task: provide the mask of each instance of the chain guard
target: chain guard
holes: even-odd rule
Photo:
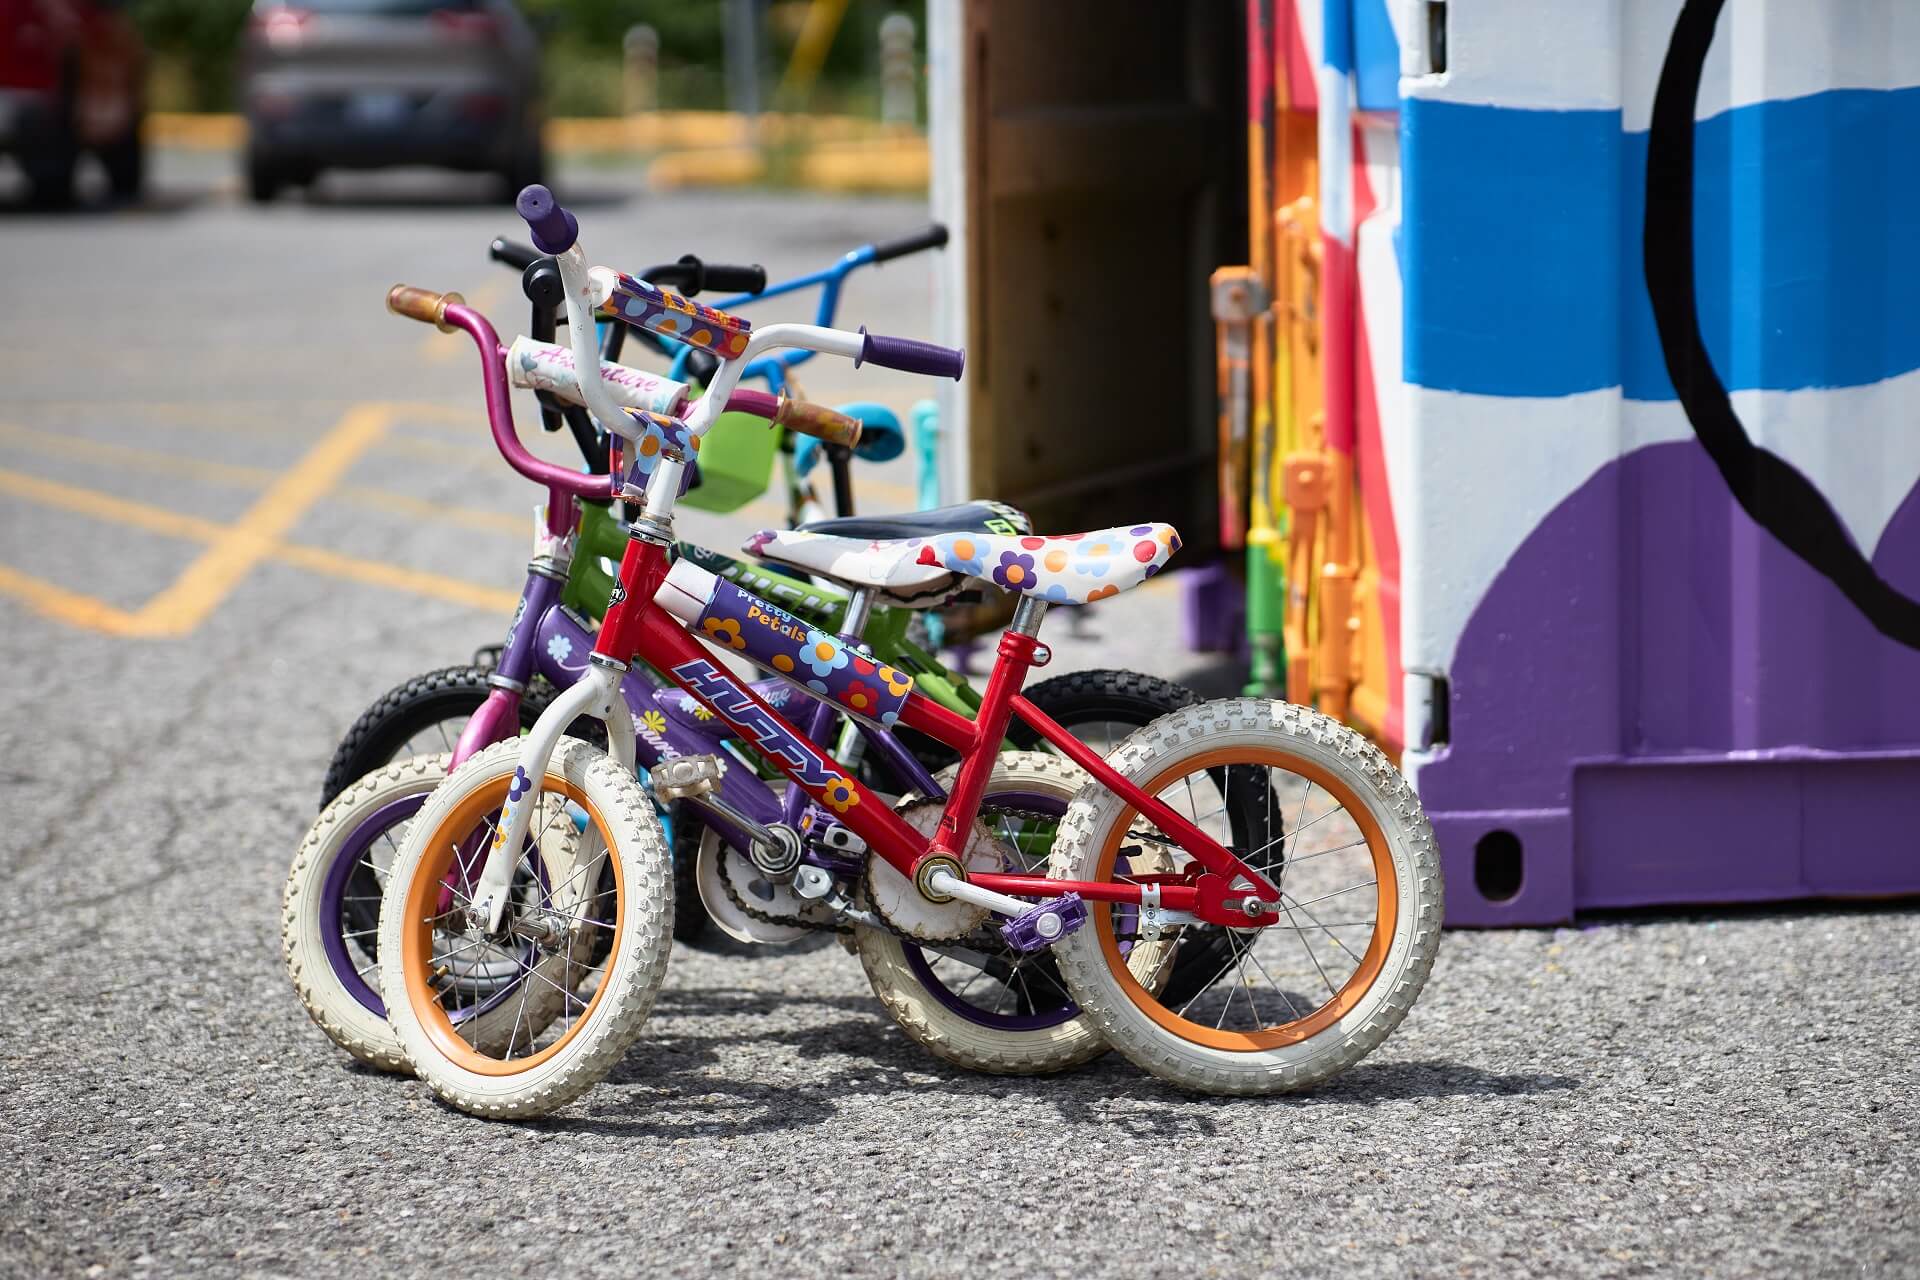
[[[763,945],[788,945],[816,932],[834,930],[833,912],[822,904],[801,898],[789,885],[769,882],[747,858],[733,851],[710,828],[703,833],[696,868],[696,882],[701,899],[715,925],[737,941]]]

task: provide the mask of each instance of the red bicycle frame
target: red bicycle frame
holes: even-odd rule
[[[863,839],[871,851],[911,878],[933,857],[957,862],[979,810],[1008,722],[1016,716],[1166,834],[1204,869],[1198,874],[1141,877],[1141,883],[1070,881],[1031,875],[967,872],[966,881],[1006,895],[1049,898],[1073,891],[1088,901],[1139,904],[1146,889],[1157,890],[1159,907],[1192,912],[1204,922],[1229,925],[1260,924],[1238,908],[1244,897],[1280,897],[1274,885],[1193,823],[1127,779],[1018,693],[1042,648],[1035,637],[1012,631],[1003,634],[976,719],[970,721],[914,691],[900,713],[899,724],[929,735],[962,755],[960,771],[931,840],[913,829],[889,805],[830,760],[807,737],[712,658],[708,649],[653,600],[669,564],[664,546],[634,537],[624,553],[614,596],[595,644],[595,653],[623,664],[642,658],[734,728],[790,779]]]

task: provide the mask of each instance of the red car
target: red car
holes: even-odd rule
[[[143,180],[144,158],[141,138],[146,62],[144,46],[118,0],[0,0],[0,152],[11,154],[29,179],[36,204],[62,206],[72,201],[76,161],[82,152],[92,151],[102,162],[116,197],[137,197]]]

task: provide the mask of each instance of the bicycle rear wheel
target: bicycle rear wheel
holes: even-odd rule
[[[1305,708],[1251,698],[1199,704],[1135,733],[1111,758],[1125,777],[1191,819],[1281,888],[1281,908],[1271,924],[1221,930],[1228,952],[1215,973],[1172,996],[1167,979],[1192,924],[1155,929],[1135,909],[1093,903],[1088,924],[1055,949],[1068,987],[1116,1049],[1143,1068],[1182,1086],[1207,1093],[1254,1094],[1304,1089],[1336,1075],[1382,1043],[1406,1014],[1424,983],[1438,947],[1442,881],[1431,831],[1412,789],[1379,751],[1350,729]],[[1065,818],[1049,871],[1053,878],[1120,883],[1144,874],[1188,870],[1189,856],[1115,793],[1084,793]],[[1227,796],[1264,795],[1281,834],[1256,847],[1234,840]]]

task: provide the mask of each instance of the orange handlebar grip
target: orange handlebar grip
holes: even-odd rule
[[[424,323],[434,324],[443,332],[452,332],[454,328],[445,321],[445,311],[449,305],[464,304],[465,300],[458,292],[436,293],[410,285],[396,284],[387,294],[387,308],[396,314]]]

